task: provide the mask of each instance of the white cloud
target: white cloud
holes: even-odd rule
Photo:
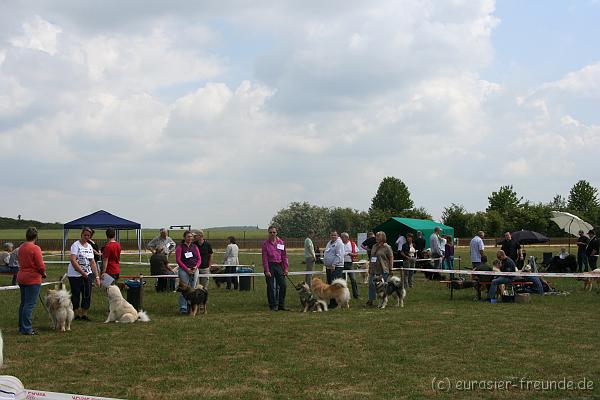
[[[57,51],[57,46],[58,36],[62,31],[60,28],[43,19],[38,14],[30,21],[23,22],[22,27],[23,31],[22,35],[17,36],[10,39],[10,43],[14,46],[20,48],[38,50],[47,53],[51,55],[55,55]]]
[[[110,209],[153,226],[184,222],[197,225],[266,224],[275,211],[298,199],[316,204],[367,209],[380,180],[387,175],[398,176],[408,184],[416,204],[427,207],[436,217],[450,202],[463,203],[470,209],[482,209],[488,193],[507,183],[550,198],[559,190],[539,191],[531,180],[566,182],[584,175],[598,182],[598,175],[589,166],[600,136],[597,116],[598,64],[592,64],[523,94],[480,77],[494,59],[491,36],[499,21],[494,15],[494,2],[432,1],[355,1],[323,3],[279,2],[258,3],[248,8],[228,2],[202,2],[176,6],[149,0],[143,7],[111,1],[83,6],[76,2],[20,4],[15,11],[16,21],[3,20],[0,34],[0,114],[0,144],[9,154],[0,160],[2,168],[30,159],[20,179],[10,177],[6,182],[5,209],[50,220],[67,220],[98,208]],[[51,202],[30,200],[37,193]],[[85,171],[85,176],[71,179],[76,171]],[[73,197],[74,186],[83,190]]]

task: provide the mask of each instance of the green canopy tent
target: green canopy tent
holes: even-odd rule
[[[411,232],[416,239],[416,232],[421,231],[426,241],[426,247],[430,247],[429,241],[429,237],[433,232],[436,227],[441,227],[441,235],[449,235],[454,239],[454,228],[435,221],[409,218],[392,217],[385,222],[373,228],[373,232],[382,231],[386,233],[387,239],[387,243],[394,247],[395,243],[400,235],[406,236],[407,233]]]

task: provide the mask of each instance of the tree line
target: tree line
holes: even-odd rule
[[[454,228],[456,237],[467,237],[474,236],[478,230],[484,230],[488,236],[501,236],[504,232],[525,229],[534,230],[552,237],[567,236],[550,218],[553,210],[571,212],[595,226],[600,225],[600,205],[598,199],[598,190],[585,180],[580,180],[571,189],[567,197],[558,194],[548,203],[533,203],[518,195],[512,185],[502,186],[488,196],[488,206],[485,211],[468,212],[462,204],[452,203],[443,210],[441,222]],[[319,236],[326,236],[330,230],[344,231],[354,236],[359,232],[366,232],[391,217],[401,217],[423,219],[433,219],[424,207],[416,207],[406,184],[396,177],[385,177],[380,184],[377,191],[372,199],[370,208],[366,211],[349,208],[316,206],[306,202],[293,202],[286,208],[280,210],[272,217],[271,224],[277,226],[280,234],[286,237],[303,237],[311,228]]]
[[[63,229],[63,224],[57,222],[53,223],[44,223],[39,221],[33,220],[16,219],[12,218],[4,217],[0,217],[0,229],[26,229],[29,227],[35,227],[39,229]]]

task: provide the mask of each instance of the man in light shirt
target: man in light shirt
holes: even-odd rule
[[[324,264],[326,268],[327,279],[327,283],[330,284],[336,279],[342,277],[344,265],[344,246],[342,241],[339,237],[337,231],[331,231],[329,240],[324,251]],[[329,308],[334,308],[337,306],[337,302],[333,299],[331,299]]]
[[[477,235],[471,240],[470,245],[470,255],[473,269],[480,266],[482,262],[482,258],[481,258],[484,253],[485,246],[484,245],[483,239],[485,235],[484,231],[479,231]]]
[[[344,232],[340,235],[342,241],[344,245],[344,270],[353,270],[353,262],[352,258],[358,255],[356,247],[349,238],[349,233]],[[359,299],[359,292],[354,273],[348,273],[351,283],[353,298]]]
[[[434,230],[429,239],[431,252],[431,256],[434,260],[433,259],[435,269],[440,269],[441,263],[443,256],[443,252],[441,244],[441,240],[440,236],[441,228],[439,227],[435,227]]]
[[[312,272],[315,264],[316,256],[314,248],[314,244],[312,240],[314,237],[315,232],[312,229],[308,231],[308,234],[304,242],[304,255],[306,266],[306,272]],[[310,286],[313,275],[308,273],[305,277],[305,282]]]

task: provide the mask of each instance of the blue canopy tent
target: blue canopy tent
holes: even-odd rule
[[[64,229],[62,255],[63,260],[67,243],[69,229],[81,229],[85,227],[88,227],[96,229],[101,228],[114,228],[116,231],[116,240],[119,241],[120,237],[120,230],[130,230],[135,229],[138,246],[139,260],[141,261],[142,238],[141,233],[141,224],[117,216],[103,210],[98,211],[88,215],[64,224],[63,229]]]

